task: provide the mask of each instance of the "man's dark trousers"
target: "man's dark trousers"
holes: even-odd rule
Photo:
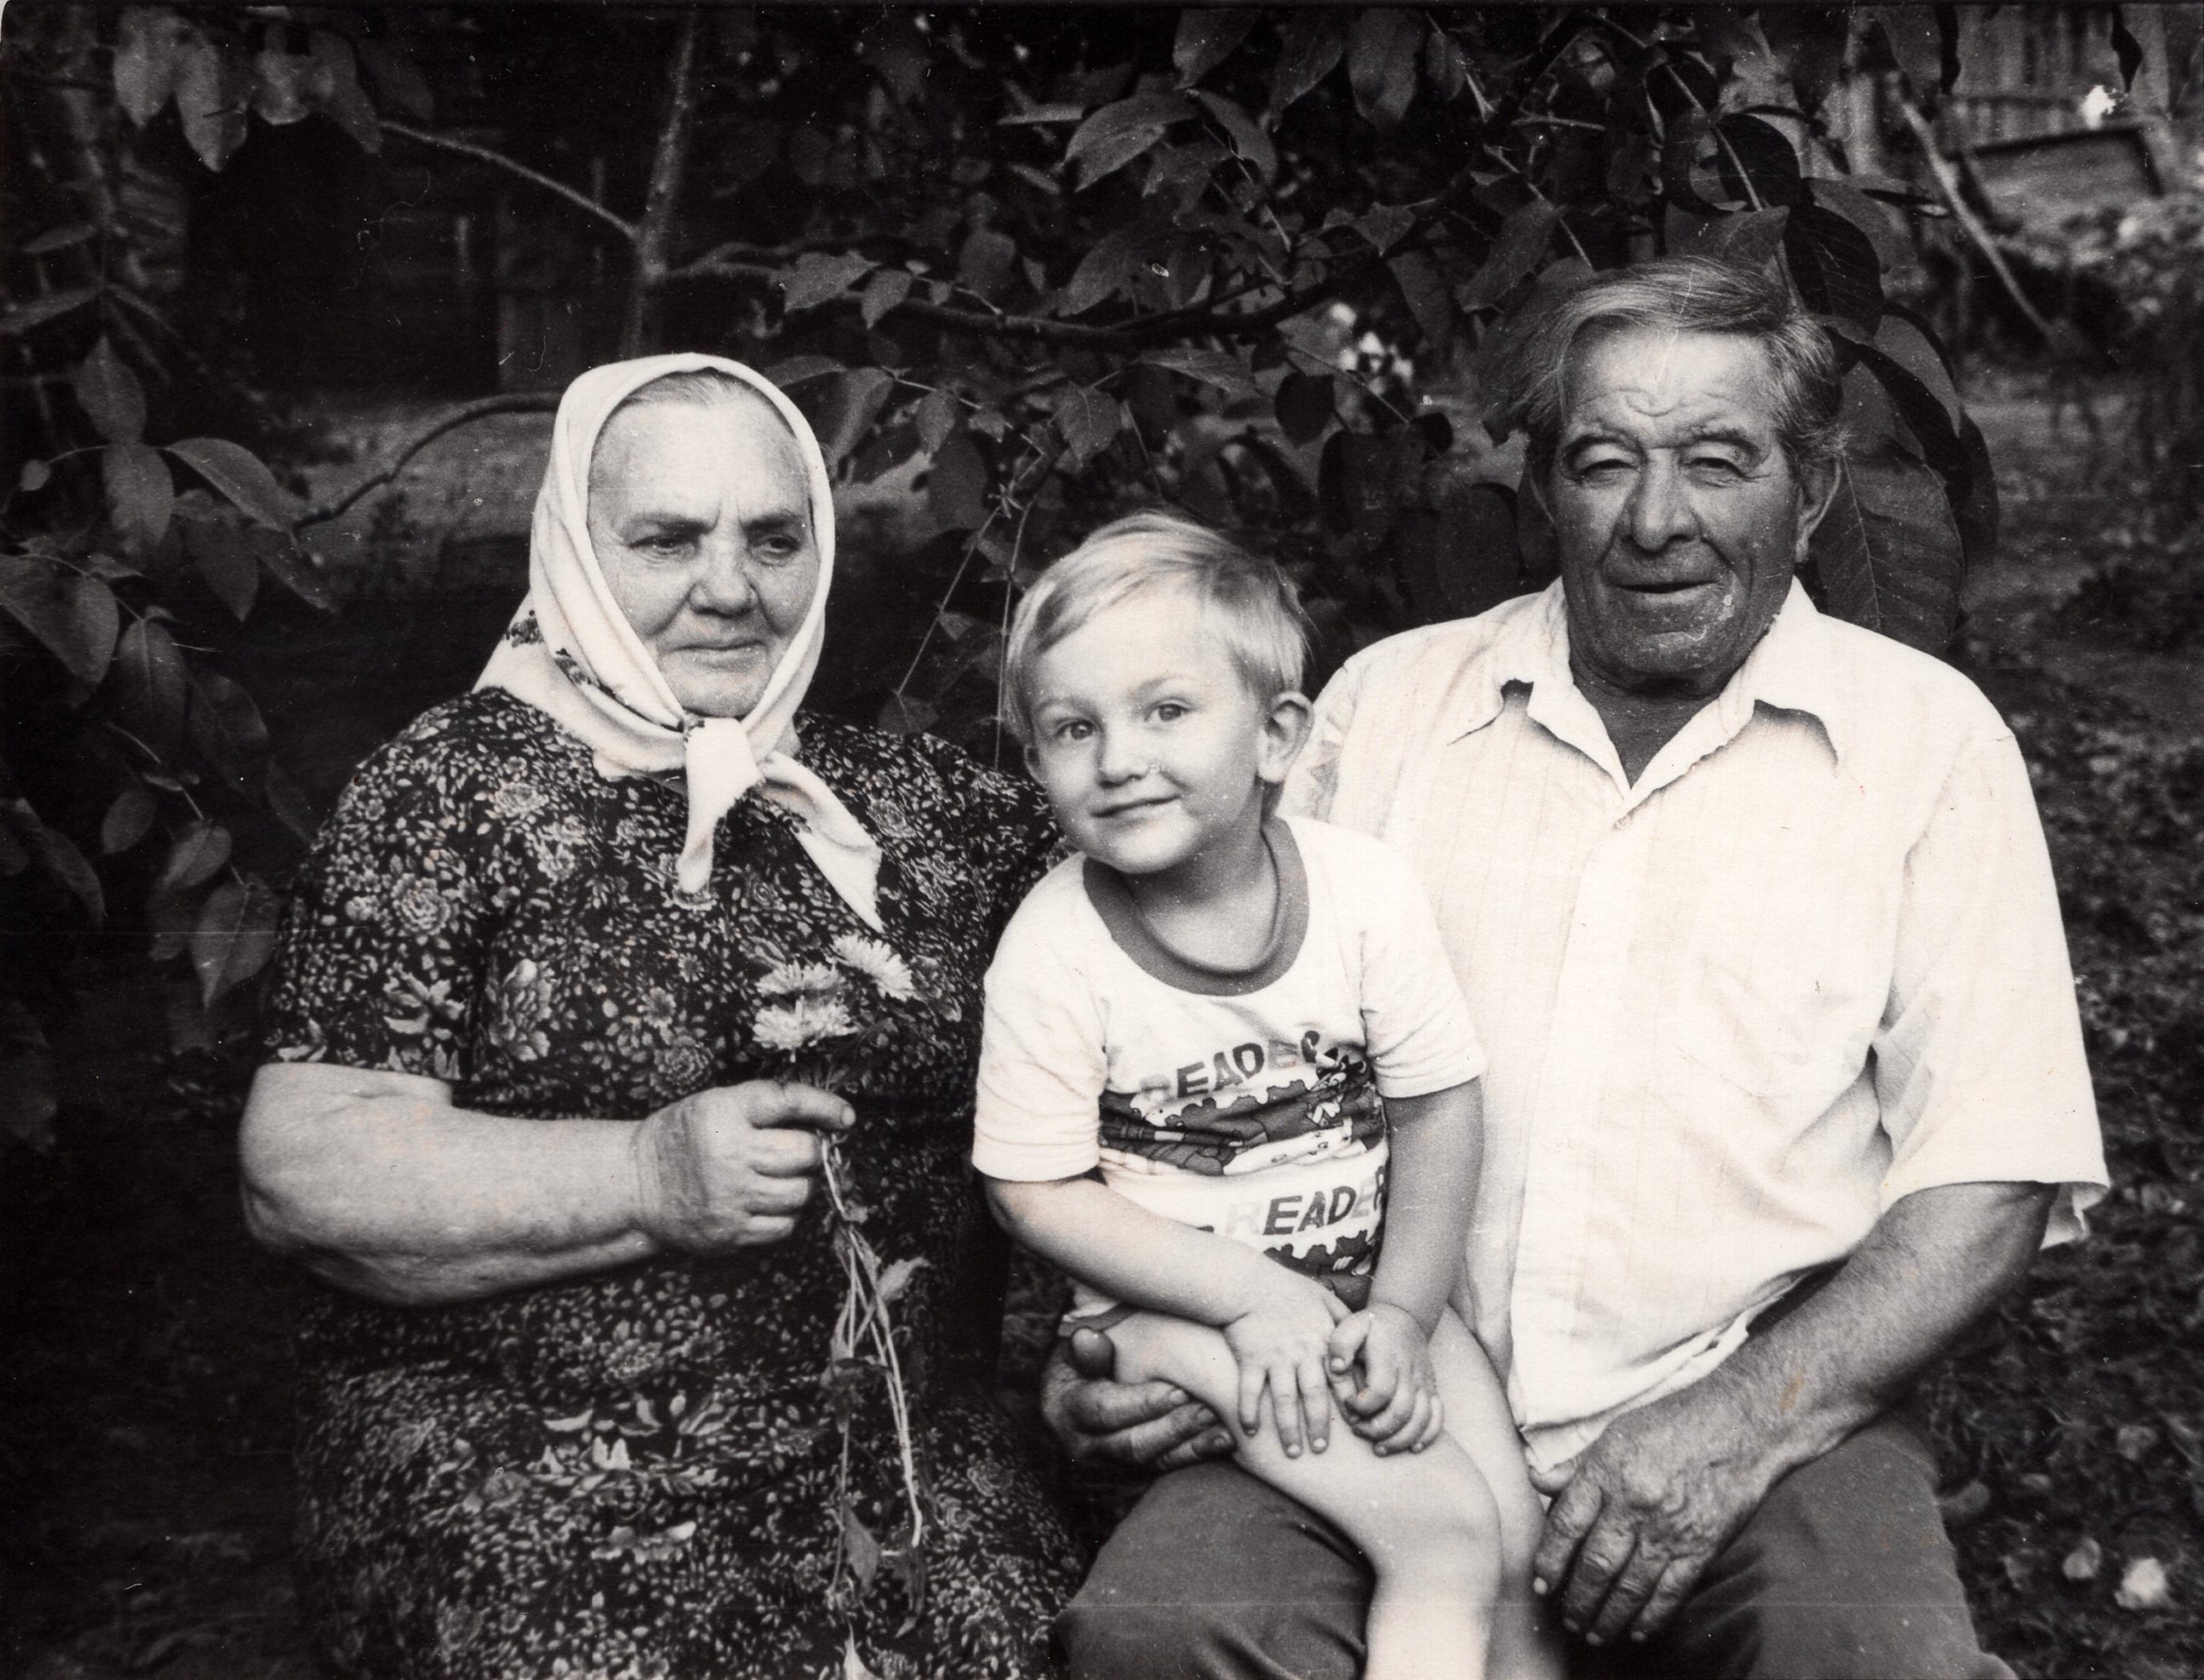
[[[2011,1670],[1980,1649],[1934,1500],[1934,1464],[1926,1434],[1909,1414],[1890,1414],[1779,1482],[1657,1640],[1601,1651],[1575,1646],[1572,1674],[1597,1680],[2011,1680]],[[1361,1625],[1372,1578],[1352,1543],[1306,1509],[1229,1464],[1207,1464],[1164,1476],[1121,1524],[1059,1625],[1076,1680],[1354,1680],[1362,1656]]]

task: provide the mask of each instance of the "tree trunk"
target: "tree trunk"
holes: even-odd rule
[[[693,136],[697,101],[695,70],[701,20],[700,9],[692,6],[684,15],[671,68],[666,114],[652,161],[644,208],[637,229],[635,272],[621,347],[622,357],[636,357],[655,346],[660,297],[670,265],[676,211]]]

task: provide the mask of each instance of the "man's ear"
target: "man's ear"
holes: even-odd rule
[[[1313,717],[1311,701],[1298,691],[1287,691],[1273,698],[1264,726],[1259,764],[1259,779],[1275,785],[1283,784],[1310,731]]]
[[[1038,779],[1040,773],[1040,758],[1036,744],[1028,741],[1022,747],[1023,762],[1029,773]]]
[[[1810,536],[1831,506],[1844,470],[1841,457],[1834,455],[1805,468],[1800,472],[1801,500],[1798,532],[1798,557],[1803,559]]]

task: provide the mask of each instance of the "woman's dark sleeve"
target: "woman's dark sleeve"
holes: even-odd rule
[[[309,853],[282,924],[264,1012],[264,1038],[270,1060],[327,1062],[460,1081],[483,986],[489,914],[478,857],[477,778],[432,713],[370,759],[347,789]]]

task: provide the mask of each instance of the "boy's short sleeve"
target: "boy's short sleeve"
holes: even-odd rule
[[[1083,960],[1090,943],[1075,919],[1075,861],[1043,881],[1010,920],[986,977],[983,1035],[975,1101],[974,1164],[988,1177],[1013,1181],[1046,1181],[1080,1176],[1099,1164],[1099,1103],[1106,1073],[1103,1022]]]
[[[1343,908],[1359,921],[1361,941],[1360,1003],[1369,1055],[1381,1095],[1394,1100],[1426,1095],[1478,1078],[1485,1061],[1470,1018],[1467,1004],[1446,953],[1427,896],[1407,864],[1381,843],[1358,835],[1351,837],[1355,857],[1336,875]]]

